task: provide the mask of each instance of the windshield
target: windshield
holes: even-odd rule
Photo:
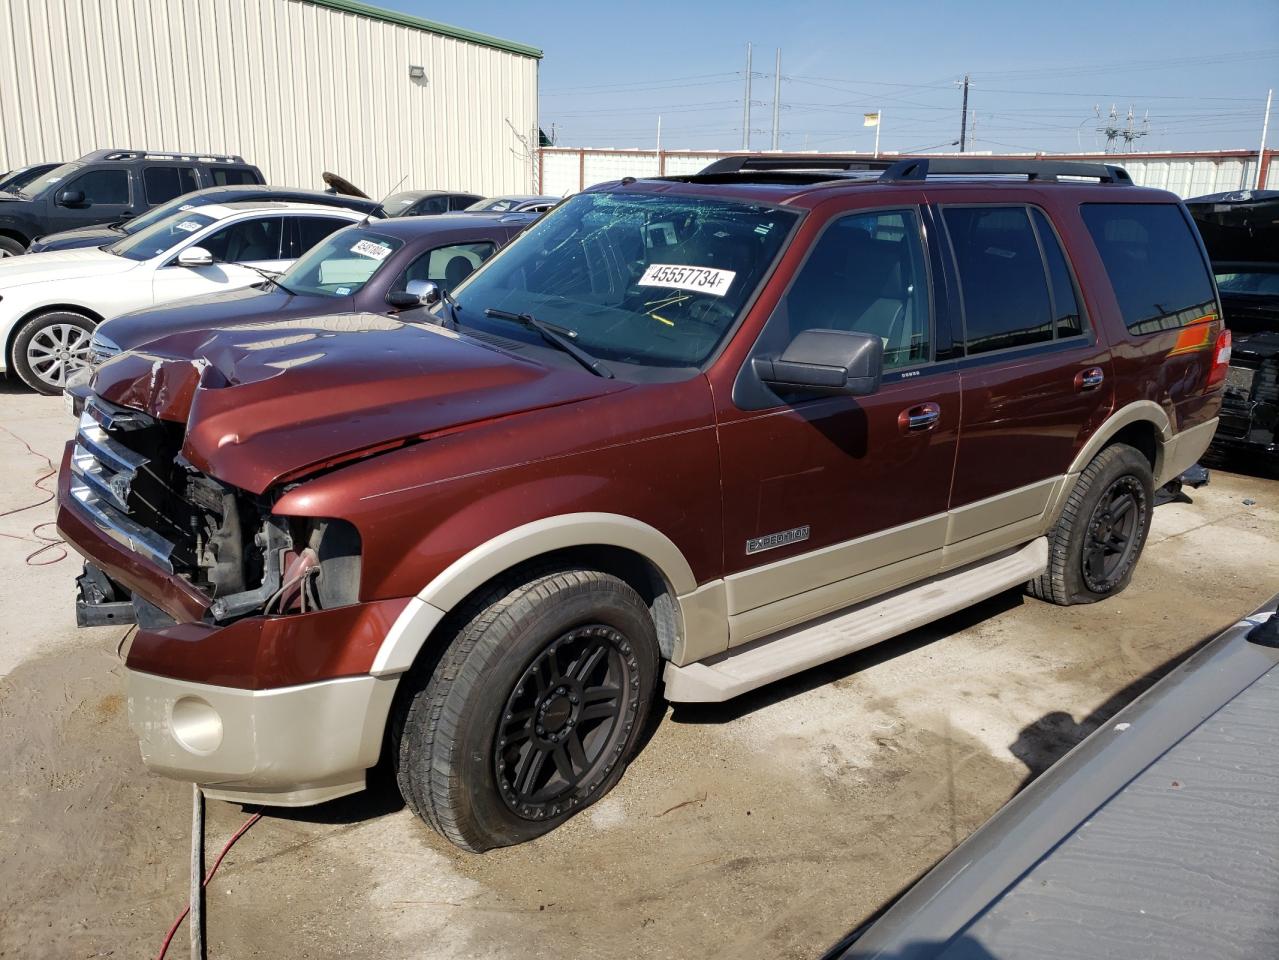
[[[1279,269],[1267,270],[1263,269],[1249,270],[1231,268],[1226,272],[1217,272],[1215,276],[1219,290],[1222,294],[1273,297],[1279,297]]]
[[[496,198],[480,200],[464,208],[468,212],[503,212],[511,209],[521,202],[521,198]]]
[[[188,211],[181,211],[149,227],[124,238],[105,248],[110,253],[134,260],[142,261],[163,255],[195,233],[216,222],[215,218],[199,213]]]
[[[402,240],[371,233],[359,227],[349,227],[333,233],[302,256],[280,279],[281,285],[296,294],[336,297],[351,296],[362,288],[382,266],[388,257],[403,245]]]
[[[192,192],[175,198],[121,224],[120,228],[127,234],[135,234],[179,212],[207,204],[216,203],[219,198],[211,197],[197,197]]]
[[[528,314],[576,332],[575,344],[599,358],[648,366],[694,367],[704,363],[736,320],[760,281],[765,277],[797,219],[796,213],[761,204],[645,194],[587,193],[573,197],[537,223],[455,292],[460,323],[509,333],[509,325],[498,327],[482,319],[485,308]]]
[[[30,199],[38,196],[68,177],[82,166],[78,161],[63,164],[50,170],[33,181],[19,188],[17,192],[22,196]]]

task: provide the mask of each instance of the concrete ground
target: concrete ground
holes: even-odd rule
[[[208,891],[211,957],[544,958],[811,958],[882,905],[984,821],[1017,790],[1190,650],[1279,590],[1279,482],[1219,471],[1192,503],[1159,506],[1149,544],[1130,590],[1107,604],[1061,609],[1008,593],[962,614],[724,706],[669,709],[643,752],[611,795],[552,835],[527,845],[478,856],[457,852],[410,815],[386,787],[310,811],[269,812],[232,851]],[[122,628],[75,629],[72,597],[75,557],[36,568],[25,564],[31,527],[53,516],[49,505],[0,518],[0,762],[8,787],[0,823],[0,958],[152,956],[186,896],[190,790],[144,772],[128,728],[116,648]],[[0,513],[42,498],[32,485],[73,430],[60,402],[0,383]],[[248,815],[238,806],[210,801],[209,848],[215,851]],[[185,956],[185,928],[170,956]]]

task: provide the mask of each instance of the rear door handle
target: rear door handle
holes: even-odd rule
[[[1092,367],[1078,372],[1073,380],[1076,391],[1088,391],[1096,389],[1104,383],[1104,371],[1099,367]]]
[[[899,414],[898,421],[900,430],[904,433],[924,432],[930,430],[938,423],[941,413],[940,406],[934,402],[925,402],[906,409]]]

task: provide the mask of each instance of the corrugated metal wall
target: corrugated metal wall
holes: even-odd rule
[[[588,149],[554,147],[541,150],[542,193],[558,195],[572,193],[590,185],[627,176],[641,177],[657,175],[659,168],[666,174],[677,175],[695,173],[727,153],[667,151],[660,155],[655,151]],[[1184,198],[1249,188],[1255,183],[1257,161],[1255,151],[1250,156],[1241,151],[1224,151],[1218,154],[1171,155],[1074,156],[1079,159],[1103,159],[1125,167],[1138,185],[1166,189]],[[1279,189],[1279,161],[1274,160],[1276,151],[1267,150],[1271,159],[1267,171],[1268,188]]]
[[[295,0],[0,0],[0,170],[42,160],[68,160],[101,147],[239,154],[260,166],[271,183],[319,188],[321,170],[338,172],[375,197],[407,175],[404,188],[450,188],[493,194],[531,191],[535,166],[514,131],[537,143],[537,59]],[[425,67],[426,82],[409,78],[409,65]]]

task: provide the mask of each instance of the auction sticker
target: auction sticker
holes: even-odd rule
[[[659,286],[709,294],[721,297],[726,294],[736,275],[735,271],[693,266],[666,264],[652,264],[646,269],[637,286]]]
[[[196,221],[183,221],[175,225],[175,229],[181,230],[185,232],[195,232],[202,228],[202,224]]]
[[[355,253],[380,261],[384,259],[392,252],[390,247],[381,244],[366,240],[360,240],[350,248],[351,252]]]

